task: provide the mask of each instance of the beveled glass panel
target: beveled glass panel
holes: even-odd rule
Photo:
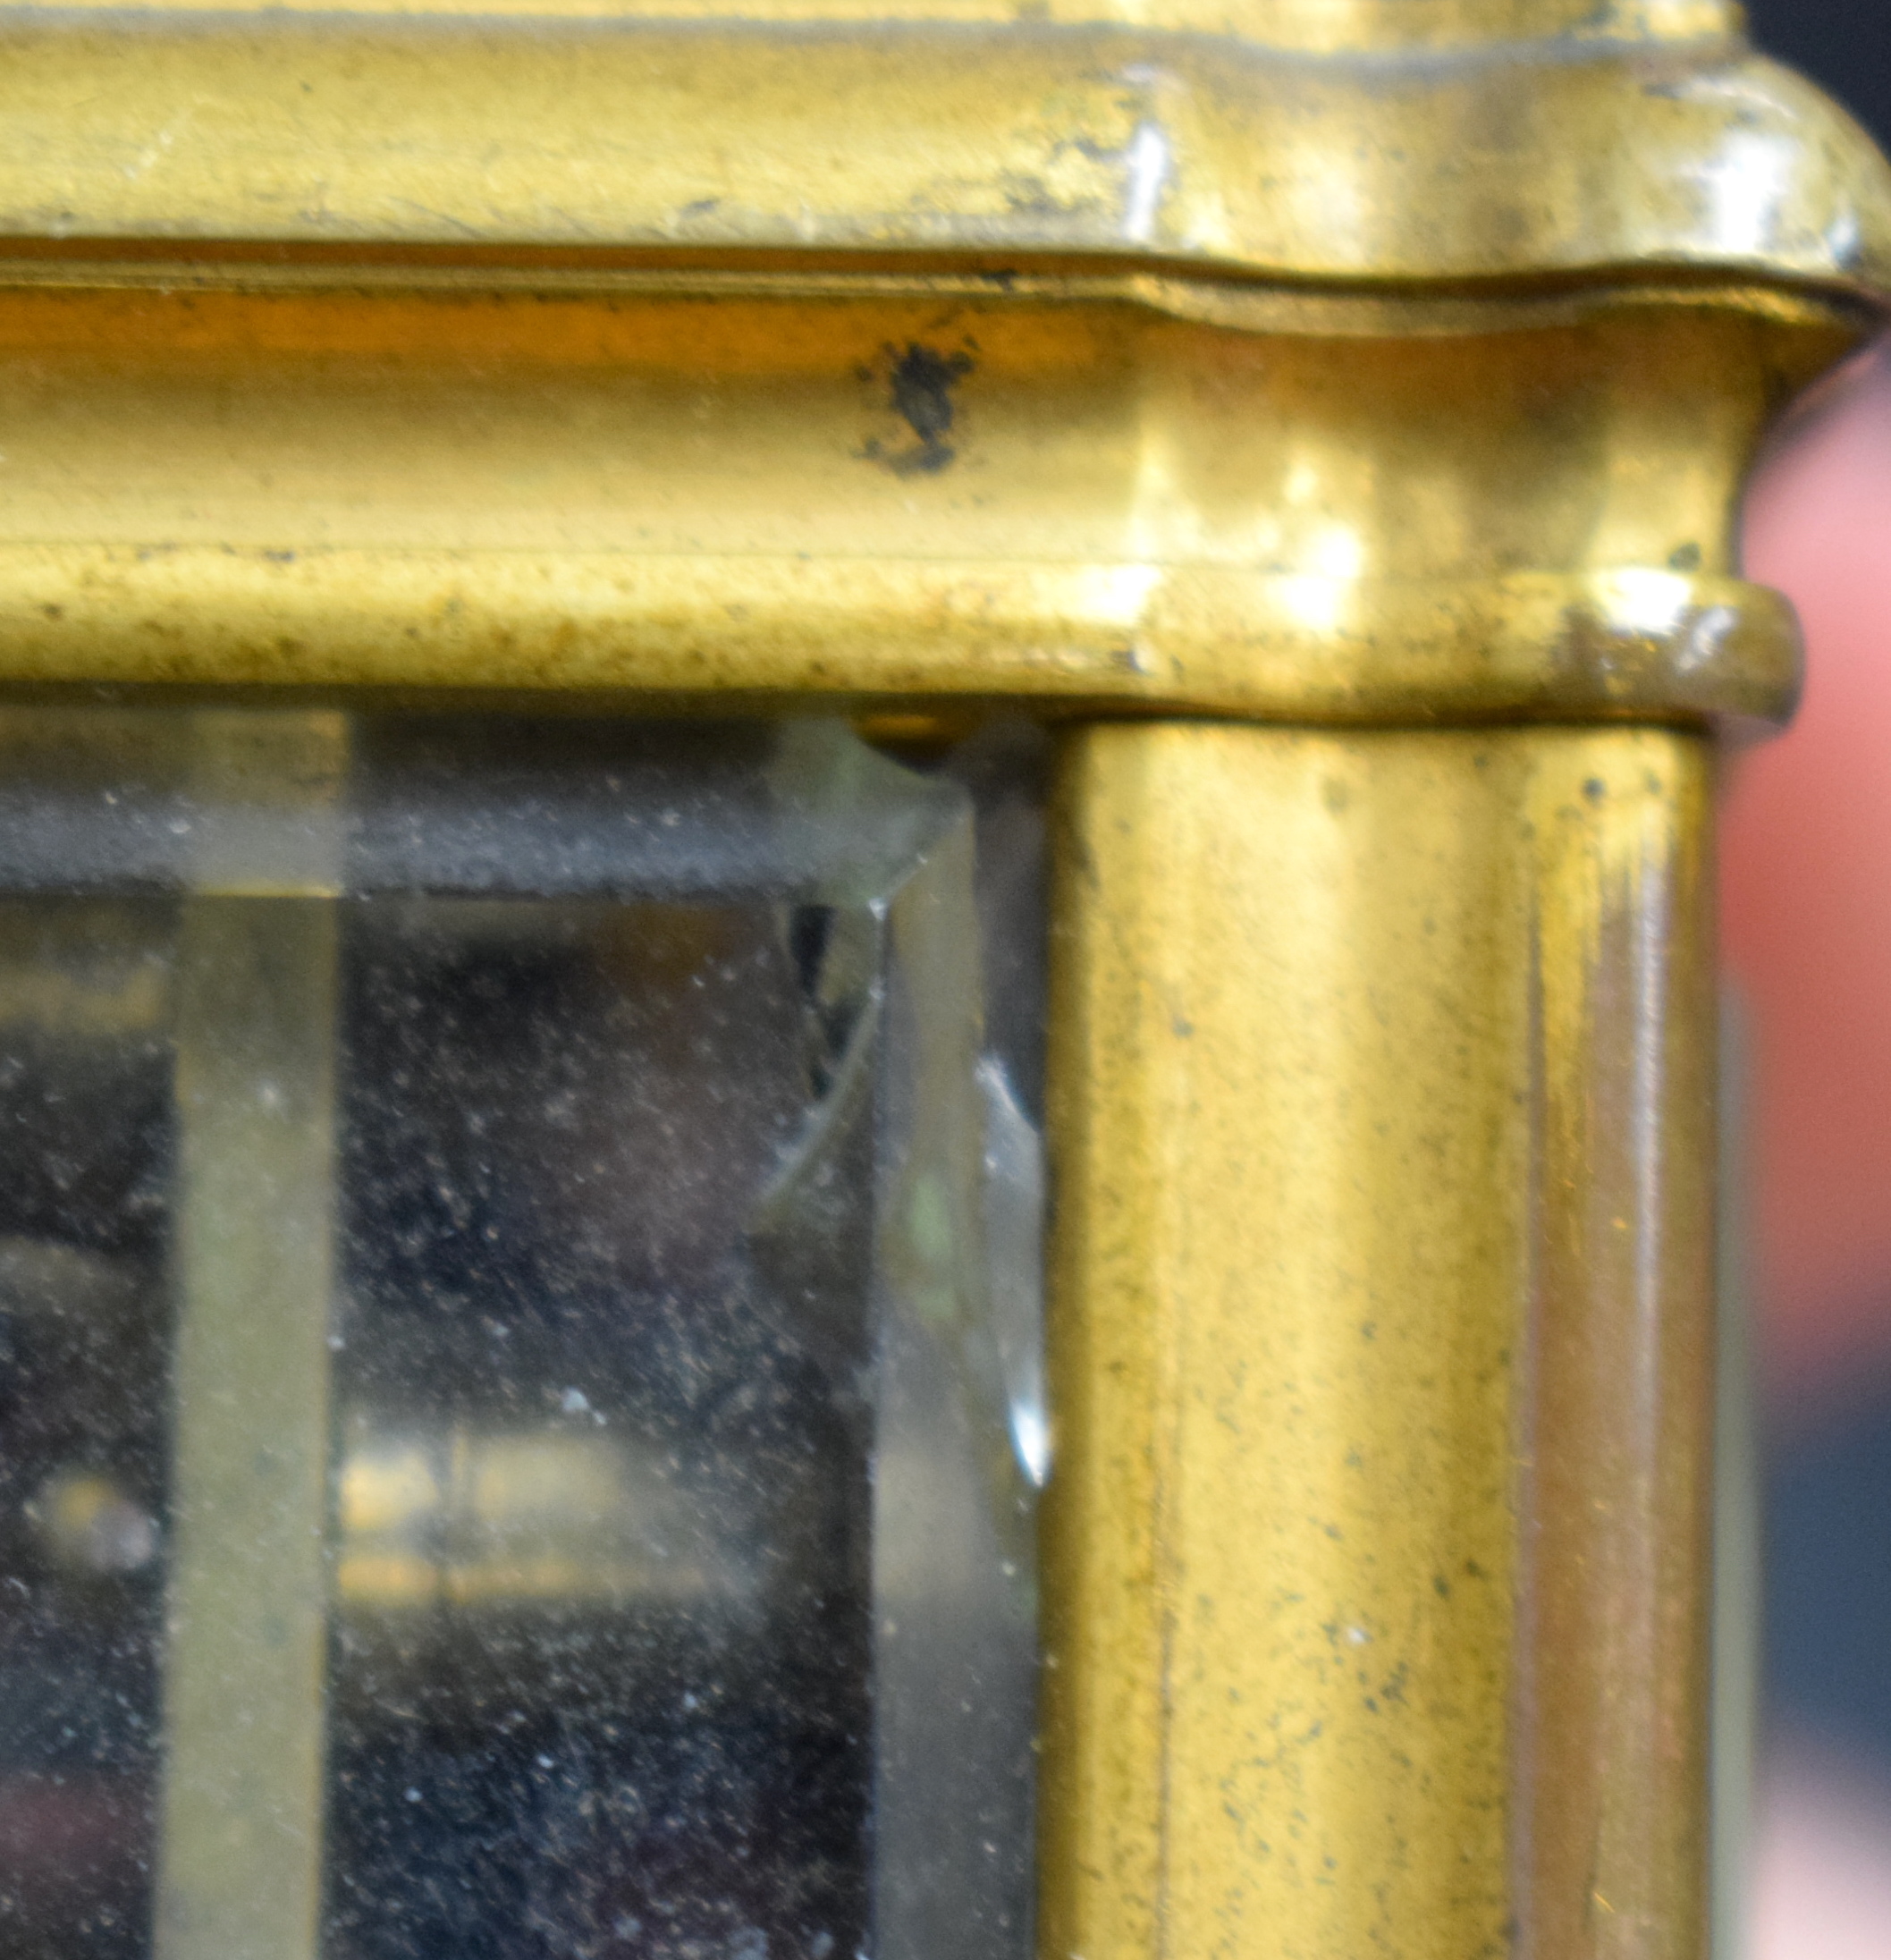
[[[1035,807],[1028,746],[1003,737],[922,774],[823,724],[690,726],[269,712],[34,708],[0,714],[0,1950],[13,1956],[341,1960],[549,1956],[1019,1956],[1028,1948],[1033,1491],[1045,1471],[1037,1329],[1040,1179],[1034,1127]],[[1011,975],[1000,1052],[982,1035],[985,967]]]

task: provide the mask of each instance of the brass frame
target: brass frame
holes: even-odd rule
[[[1425,309],[1334,296],[1254,326],[1181,318],[1108,283],[1097,292],[1042,276],[998,294],[942,279],[827,280],[813,291],[717,288],[702,275],[581,292],[117,288],[20,287],[1,304],[0,680],[298,687],[500,688],[889,705],[992,697],[1061,712],[1133,709],[1352,722],[1529,715],[1777,718],[1796,686],[1797,631],[1780,601],[1731,577],[1731,486],[1775,405],[1851,344],[1856,321],[1828,299],[1676,288]],[[913,412],[951,418],[946,436],[922,437],[894,401],[912,368]]]
[[[1700,736],[1659,730],[1304,731],[1100,729],[1076,739],[1063,790],[1066,942],[1052,1024],[1062,1187],[1051,1378],[1065,1393],[1048,1554],[1046,1954],[1692,1956],[1702,1944],[1715,1010],[1707,836],[1712,764]]]
[[[535,4],[502,21],[443,4],[398,14],[13,9],[0,21],[0,684],[437,698],[470,692],[653,708],[844,709],[912,736],[1005,702],[1070,724],[1060,781],[1051,1138],[1057,1176],[1043,1872],[1046,1960],[1189,1956],[1689,1960],[1702,1951],[1708,1369],[1712,1203],[1711,731],[1789,710],[1798,652],[1788,609],[1735,575],[1738,484],[1777,409],[1870,329],[1891,299],[1891,173],[1842,115],[1743,46],[1724,0],[1172,0],[1144,6],[789,0]]]

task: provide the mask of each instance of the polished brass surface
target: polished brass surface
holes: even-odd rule
[[[757,0],[738,18],[713,1],[525,0],[517,21],[404,13],[9,12],[0,17],[0,682],[545,695],[861,709],[907,740],[995,701],[1066,719],[1141,716],[1066,737],[1052,1040],[1057,1227],[1042,1870],[1046,1960],[1698,1959],[1701,1950],[1711,1101],[1707,726],[1784,715],[1797,672],[1790,612],[1736,577],[1733,518],[1745,463],[1781,404],[1880,319],[1891,293],[1891,173],[1844,116],[1745,46],[1721,0]],[[455,1464],[405,1486],[358,1454],[342,1507],[345,1601],[530,1591],[467,1437]],[[603,1458],[543,1475],[610,1523]]]
[[[1411,336],[1384,301],[1238,325],[1188,319],[1114,293],[920,291],[887,279],[878,293],[223,292],[30,288],[0,295],[0,680],[536,689],[882,701],[982,694],[1070,710],[1105,705],[1354,720],[1540,715],[1779,716],[1796,687],[1797,629],[1779,600],[1733,577],[1734,495],[1746,460],[1779,401],[1850,345],[1856,322],[1826,305],[1748,291],[1575,295],[1495,310],[1457,305]]]
[[[523,20],[833,21],[885,26],[892,21],[1008,26],[1112,24],[1240,36],[1301,52],[1437,48],[1489,40],[1564,35],[1580,43],[1626,38],[1694,38],[1725,35],[1741,24],[1739,0],[1043,0],[1042,4],[1009,0],[510,0],[503,17]],[[469,14],[463,0],[327,0],[317,6],[238,0],[194,0],[190,12],[289,17],[331,12],[400,18]],[[112,12],[175,13],[175,0],[95,0]],[[21,17],[31,21],[37,10],[21,7]]]
[[[1376,1950],[1446,1960],[1480,1955],[1693,1956],[1700,1953],[1714,1021],[1705,859],[1709,756],[1698,739],[1651,731],[1331,732],[1172,727],[1071,736],[1062,790],[1051,1096],[1059,1229],[1052,1348],[1059,1456],[1046,1535],[1045,1953],[1095,1960],[1211,1952],[1345,1960]]]
[[[1867,139],[1811,89],[1727,37],[1731,10],[1718,5],[1469,4],[1458,0],[1237,8],[1210,4],[1234,35],[1124,26],[940,22],[925,6],[886,7],[809,32],[810,8],[758,8],[734,31],[624,19],[549,26],[358,15],[347,22],[285,10],[244,16],[0,14],[0,239],[66,241],[83,256],[107,241],[602,250],[997,254],[1002,270],[1050,255],[1157,259],[1225,275],[1313,279],[1472,279],[1683,266],[1818,282],[1878,295],[1891,286],[1891,179]]]
[[[1891,289],[1891,174],[1855,127],[1739,41],[1737,11],[1715,0],[1167,0],[1080,21],[1050,7],[1017,18],[976,0],[830,14],[783,1],[663,21],[638,9],[556,21],[376,13],[0,11],[0,330],[10,449],[0,486],[0,681],[503,689],[908,707],[967,695],[1077,713],[1122,709],[1366,722],[1539,716],[1777,719],[1794,693],[1794,632],[1779,602],[1731,580],[1731,506],[1744,460],[1778,403],[1863,333]]]

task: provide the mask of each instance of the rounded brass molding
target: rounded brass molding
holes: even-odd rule
[[[782,18],[532,21],[291,13],[0,14],[0,240],[598,249],[1128,256],[1254,279],[1431,281],[1592,275],[1663,267],[1766,276],[1878,297],[1891,294],[1891,173],[1861,131],[1813,89],[1729,37],[1727,9],[1700,4],[1595,8],[1558,4],[1261,5],[1210,18],[1257,37],[1097,24]],[[1259,38],[1323,18],[1342,38],[1327,51]],[[1439,35],[1402,38],[1397,23],[1429,21]]]
[[[654,695],[728,705],[738,696],[798,705],[930,703],[969,696],[1027,703],[1045,713],[1160,713],[1342,723],[1613,719],[1780,721],[1792,710],[1799,683],[1799,634],[1790,605],[1772,591],[1730,578],[1630,568],[1580,575],[1526,574],[1485,581],[1369,581],[1135,562],[1073,564],[781,557],[642,558],[599,553],[0,546],[0,683],[164,684],[245,688],[540,690]]]
[[[1231,36],[1304,53],[1431,48],[1550,37],[1579,43],[1629,38],[1697,38],[1736,31],[1742,16],[1738,0],[505,0],[504,17],[536,21],[756,22],[870,25],[1107,26]],[[193,0],[184,8],[169,0],[65,0],[70,12],[106,10],[122,14],[328,14],[411,17],[478,15],[459,0],[314,0],[314,4],[257,5],[257,0]]]
[[[1734,487],[1772,412],[1853,340],[1854,322],[1774,291],[1579,295],[1490,307],[1448,299],[1424,334],[1397,334],[1398,301],[1381,296],[1351,333],[1331,303],[1230,324],[1165,285],[1160,305],[1119,287],[933,291],[885,280],[697,291],[658,285],[593,292],[23,287],[0,291],[0,682],[568,691],[883,705],[1000,697],[1057,716],[1082,710],[1352,722],[1537,718],[1779,719],[1797,687],[1797,632],[1783,601],[1739,581],[1733,558]]]

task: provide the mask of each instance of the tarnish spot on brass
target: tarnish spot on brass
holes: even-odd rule
[[[863,454],[900,477],[941,473],[953,462],[958,451],[948,439],[957,418],[956,385],[974,371],[975,364],[970,353],[962,348],[947,353],[925,343],[911,341],[903,349],[887,348],[889,405],[916,439],[912,446],[891,452],[875,438],[864,444]]]

